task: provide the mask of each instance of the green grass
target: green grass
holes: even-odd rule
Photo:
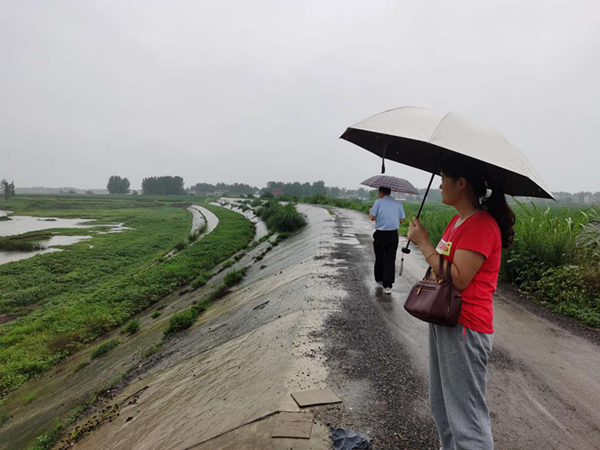
[[[195,289],[199,288],[205,285],[206,285],[207,282],[205,274],[200,274],[197,278],[192,281],[191,286]]]
[[[223,264],[223,268],[228,268],[234,265],[235,263],[236,262],[232,259],[230,259]]]
[[[328,197],[325,195],[320,194],[317,194],[306,197],[303,197],[300,201],[304,203],[323,205],[333,206],[342,208],[355,210],[363,213],[368,214],[369,210],[368,208],[373,202],[364,202],[359,200],[353,199],[339,199]],[[330,210],[330,214],[332,213]]]
[[[201,299],[198,303],[183,311],[172,316],[167,327],[164,332],[164,338],[168,338],[174,334],[189,328],[193,325],[201,313],[205,311],[212,303],[228,294],[231,287],[241,282],[246,273],[246,268],[229,271],[225,276],[223,284],[219,285],[215,290]]]
[[[72,372],[74,373],[78,372],[84,368],[89,364],[89,361],[82,361],[78,363],[73,367]]]
[[[134,319],[130,320],[124,327],[122,332],[126,334],[134,334],[138,332],[140,328],[141,324],[139,317]]]
[[[44,246],[36,242],[33,242],[29,240],[15,240],[14,238],[6,237],[0,237],[0,250],[5,251],[11,251],[28,252],[33,251],[40,250],[44,248]]]
[[[271,232],[292,232],[303,228],[306,224],[306,220],[303,215],[298,212],[293,204],[282,205],[276,201],[270,201],[258,209],[257,214],[265,223]]]
[[[4,424],[10,420],[12,416],[9,415],[9,414],[2,412],[0,412],[0,430],[4,425]]]
[[[117,339],[112,339],[101,344],[95,348],[90,357],[91,360],[95,359],[104,355],[112,350],[117,347],[121,342]]]
[[[237,213],[206,205],[221,221],[214,231],[169,260],[155,265],[151,264],[189,233],[192,218],[187,211],[153,200],[143,208],[129,207],[136,200],[124,199],[112,200],[118,207],[106,199],[92,198],[91,204],[101,209],[85,208],[80,198],[74,206],[64,199],[45,198],[20,199],[4,207],[17,213],[44,216],[96,217],[105,222],[123,222],[134,229],[117,234],[95,235],[91,242],[96,248],[90,249],[85,245],[74,244],[63,251],[0,266],[0,312],[24,316],[0,327],[0,394],[16,388],[33,376],[39,375],[50,368],[63,358],[117,326],[124,324],[130,317],[151,305],[176,288],[187,284],[227,259],[250,241],[254,232],[252,224]],[[55,207],[53,211],[46,209],[39,211],[32,207],[32,203],[44,208]],[[70,230],[81,235],[89,230]]]
[[[165,335],[170,335],[179,331],[189,328],[194,323],[200,312],[201,312],[199,308],[192,308],[176,314],[172,316],[167,327],[165,331]]]
[[[227,273],[224,278],[224,284],[229,287],[232,287],[241,282],[244,277],[246,273],[246,269],[244,268],[242,269],[235,269]]]
[[[155,311],[151,314],[151,318],[154,319],[155,319],[162,315],[161,311]]]

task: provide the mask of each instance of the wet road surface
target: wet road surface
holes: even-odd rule
[[[425,273],[426,265],[418,249],[405,258],[404,275],[395,282],[392,296],[384,296],[375,282],[372,274],[374,259],[372,244],[373,225],[365,215],[353,211],[334,209],[339,243],[335,245],[336,265],[342,270],[337,279],[341,288],[349,293],[340,311],[332,315],[326,325],[326,332],[331,338],[326,352],[333,366],[330,378],[336,381],[347,398],[356,398],[352,410],[345,411],[346,419],[362,429],[371,429],[379,444],[378,448],[438,448],[433,422],[429,417],[427,401],[427,325],[404,312],[403,304],[412,285]],[[600,449],[600,348],[598,344],[598,333],[582,327],[567,319],[547,320],[548,313],[539,307],[541,314],[529,310],[514,289],[501,285],[494,302],[495,316],[495,341],[489,368],[487,397],[492,416],[495,443],[497,449]],[[339,420],[338,414],[330,414],[330,421]]]

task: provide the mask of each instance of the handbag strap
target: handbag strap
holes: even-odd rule
[[[452,263],[449,261],[448,260],[447,267],[447,280],[452,286],[452,280],[451,269]]]

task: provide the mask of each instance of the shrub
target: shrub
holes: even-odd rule
[[[91,360],[95,359],[104,355],[119,345],[121,343],[116,339],[112,339],[101,344],[97,347],[94,350],[91,355]]]
[[[596,272],[592,279],[588,278],[592,269],[574,265],[565,265],[555,268],[551,268],[543,273],[540,280],[534,283],[529,290],[546,305],[555,312],[573,317],[593,327],[600,327],[600,311],[599,292],[595,286],[600,270],[596,267]]]
[[[88,361],[82,361],[78,363],[73,367],[72,372],[75,373],[81,370],[86,367],[89,363]]]
[[[577,263],[577,240],[583,229],[583,223],[587,222],[587,215],[579,214],[574,219],[570,216],[571,211],[560,209],[553,210],[549,208],[543,211],[533,205],[529,207],[519,203],[515,209],[517,216],[515,227],[515,237],[513,246],[504,251],[501,275],[505,280],[515,282],[520,288],[527,288],[534,282],[540,279],[548,269]]]
[[[8,414],[3,412],[0,412],[0,428],[9,420],[13,417]]]
[[[223,264],[224,269],[225,268],[228,268],[234,265],[235,261],[231,259],[227,261]]]
[[[188,328],[196,321],[197,315],[190,309],[174,315],[171,318],[169,324],[166,329],[164,333],[165,335],[169,335]]]
[[[206,285],[207,281],[204,274],[200,274],[191,284],[191,286],[195,289],[197,289],[205,285]]]
[[[270,201],[257,210],[257,214],[266,224],[269,229],[273,231],[284,232],[292,232],[298,230],[306,225],[306,221],[303,215],[298,212],[295,207],[291,204],[282,205],[275,201]]]
[[[179,251],[181,251],[185,249],[186,245],[187,244],[183,241],[179,241],[175,246],[175,249]]]
[[[230,271],[225,275],[224,280],[224,284],[229,287],[231,287],[235,285],[240,283],[244,277],[246,272],[246,271],[245,267],[244,269],[239,269]]]
[[[151,314],[151,318],[154,319],[158,318],[162,313],[160,312],[162,311],[155,311]]]
[[[128,334],[133,334],[139,331],[141,325],[139,317],[134,319],[130,320],[125,326],[122,332]]]

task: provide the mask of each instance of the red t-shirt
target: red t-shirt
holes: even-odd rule
[[[438,253],[443,255],[449,261],[453,261],[456,250],[470,250],[482,254],[486,259],[462,294],[462,308],[459,323],[472,330],[487,334],[493,333],[493,312],[492,297],[497,287],[498,276],[500,268],[502,244],[500,229],[494,218],[487,211],[479,211],[455,229],[455,224],[459,217],[455,216],[448,225],[436,249]]]

